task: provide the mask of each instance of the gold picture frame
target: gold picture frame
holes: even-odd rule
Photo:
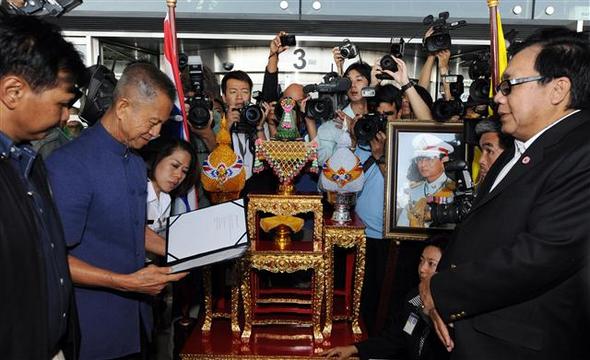
[[[441,203],[452,200],[452,190],[455,183],[443,173],[440,173],[441,164],[437,162],[435,156],[430,157],[426,156],[442,148],[439,157],[440,162],[466,159],[466,150],[463,122],[448,122],[444,123],[420,120],[389,122],[387,130],[387,139],[386,158],[387,170],[385,182],[384,217],[384,237],[389,239],[402,240],[423,240],[434,233],[446,230],[452,230],[455,226],[451,224],[433,227],[422,215],[429,212],[423,210],[428,201],[435,201]],[[432,161],[437,170],[429,173],[424,164]],[[437,145],[434,139],[441,139],[445,144]],[[437,174],[436,180],[430,181]],[[448,152],[448,156],[442,155]]]

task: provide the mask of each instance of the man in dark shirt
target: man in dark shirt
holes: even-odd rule
[[[0,313],[0,352],[5,359],[28,359],[77,358],[78,324],[62,229],[47,180],[43,161],[29,145],[29,141],[42,139],[50,129],[69,117],[68,109],[77,96],[75,86],[84,79],[85,67],[74,47],[63,39],[58,28],[33,17],[0,17],[0,285],[1,302]]]

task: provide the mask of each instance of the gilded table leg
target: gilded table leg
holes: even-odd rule
[[[363,285],[364,279],[365,265],[365,261],[366,239],[363,233],[359,238],[356,247],[356,259],[354,289],[353,302],[354,308],[353,306],[352,328],[353,334],[358,335],[363,334],[359,325],[359,319],[361,296]]]
[[[205,316],[204,321],[202,327],[202,332],[209,332],[211,328],[213,314],[212,313],[212,290],[211,267],[206,265],[203,269],[203,274],[204,298],[204,312]]]
[[[334,276],[333,272],[334,252],[333,246],[329,238],[328,234],[324,240],[326,242],[325,261],[325,268],[324,272],[325,276],[325,322],[323,332],[324,337],[330,337],[332,329],[333,301],[333,296]]]
[[[314,268],[314,283],[313,306],[313,313],[312,318],[314,337],[315,342],[323,342],[323,337],[321,331],[321,319],[322,301],[324,293],[324,289],[325,285],[324,281],[324,268],[319,260]]]
[[[230,313],[231,321],[231,325],[232,333],[236,334],[240,333],[240,329],[238,321],[239,305],[239,298],[241,274],[241,267],[238,260],[232,264],[232,268],[233,278],[231,292],[231,315]]]
[[[243,342],[249,342],[251,334],[252,328],[252,309],[250,284],[251,268],[248,260],[246,259],[242,264],[242,275],[241,290],[243,303],[244,317],[244,328],[242,332],[241,338]]]

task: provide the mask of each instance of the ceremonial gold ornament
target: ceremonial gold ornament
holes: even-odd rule
[[[298,175],[308,162],[312,162],[309,171],[314,172],[318,172],[317,155],[317,143],[314,141],[310,142],[300,141],[282,141],[270,140],[266,141],[259,139],[256,142],[256,157],[253,170],[255,172],[260,172],[264,169],[263,161],[268,164],[279,179],[280,184],[279,189],[279,193],[285,195],[292,194],[294,190],[292,183],[293,179]]]

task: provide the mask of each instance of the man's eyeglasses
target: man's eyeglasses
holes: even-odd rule
[[[513,79],[509,79],[501,81],[496,87],[496,92],[501,92],[504,96],[508,96],[511,92],[511,87],[533,81],[539,81],[544,79],[544,76],[532,76],[530,77],[526,77]]]

